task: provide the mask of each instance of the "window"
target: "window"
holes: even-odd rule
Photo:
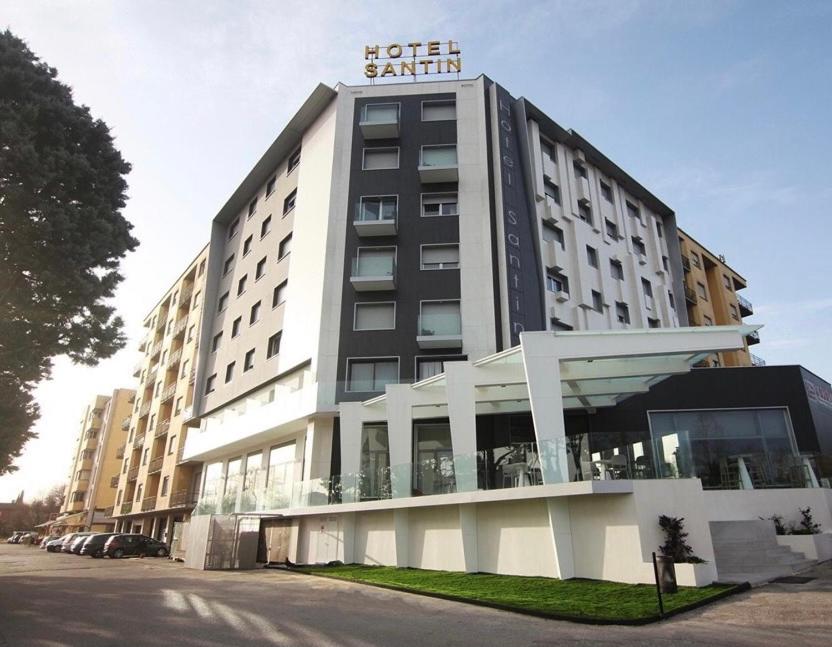
[[[247,351],[244,357],[244,372],[251,370],[254,366],[254,359],[255,349],[251,349]]]
[[[233,321],[232,326],[232,339],[238,336],[240,331],[241,321],[242,317],[238,317]]]
[[[422,121],[433,121],[456,120],[456,105],[455,100],[442,100],[440,101],[422,101]]]
[[[272,178],[267,182],[266,189],[266,197],[268,197],[274,192],[276,184],[276,176],[272,176]]]
[[[247,279],[247,273],[239,279],[237,289],[237,294],[238,296],[244,293],[246,289]]]
[[[542,233],[544,241],[549,242],[556,242],[565,252],[565,243],[563,230],[547,222],[544,222],[542,228]]]
[[[390,220],[397,221],[397,216],[398,196],[394,195],[386,196],[361,196],[356,219],[361,222],[368,222]]]
[[[422,194],[422,217],[441,216],[458,216],[458,198],[457,193],[445,193],[443,194]]]
[[[251,246],[253,237],[251,234],[244,242],[243,247],[243,256],[245,256],[249,254],[251,250]]]
[[[292,234],[293,233],[289,233],[279,244],[278,253],[278,260],[281,260],[287,256],[291,252]]]
[[[265,273],[265,270],[267,259],[268,258],[264,257],[257,263],[255,274],[255,280],[259,280]]]
[[[587,170],[585,166],[579,161],[573,161],[573,167],[574,175],[577,180],[584,179],[588,177]]]
[[[604,181],[600,181],[600,187],[603,198],[607,201],[611,203],[613,202],[613,195],[611,186]]]
[[[556,163],[556,152],[555,145],[545,140],[541,139],[540,144],[542,155],[546,158],[550,159],[552,162]]]
[[[662,265],[665,271],[670,271],[669,268],[669,261],[668,257],[663,255],[662,258]]]
[[[560,191],[558,186],[552,182],[548,180],[544,180],[544,193],[547,198],[551,200],[555,203],[559,205],[561,204]]]
[[[211,348],[212,352],[216,352],[219,348],[223,334],[224,333],[220,332],[213,336],[212,344]]]
[[[618,228],[616,224],[605,218],[605,227],[607,235],[611,238],[616,239],[619,237]]]
[[[731,290],[732,286],[731,280],[728,276],[723,274],[723,279],[724,287],[729,290]]]
[[[652,318],[648,318],[648,324],[649,328],[658,328],[660,327],[660,323],[659,319]]]
[[[181,396],[176,399],[175,408],[175,412],[174,410],[175,415],[179,415],[181,413],[182,409],[182,405],[183,397],[185,396]]]
[[[568,294],[569,290],[568,278],[564,275],[553,270],[548,270],[546,276],[546,284],[547,290],[556,293],[562,292]]]
[[[197,308],[198,307],[200,303],[201,291],[198,291],[194,294],[192,306],[193,308]]]
[[[148,459],[150,448],[145,448],[147,449],[144,449],[142,461],[142,465],[146,465],[148,461]]]
[[[627,211],[629,216],[639,220],[641,220],[641,216],[639,208],[635,205],[628,201],[627,200],[626,205]]]
[[[618,323],[629,324],[630,322],[629,310],[627,304],[622,302],[616,302],[616,316]]]
[[[198,268],[197,276],[201,277],[204,273],[206,265],[206,261],[204,259],[200,264]]]
[[[137,493],[135,501],[138,502],[142,499],[143,485],[144,484],[139,484],[138,488],[137,489]]]
[[[354,315],[354,330],[358,331],[375,330],[391,330],[395,328],[395,302],[380,302],[378,303],[356,303]]]
[[[650,282],[646,279],[642,278],[641,282],[642,284],[642,288],[645,301],[645,305],[646,309],[651,310],[653,309],[653,295],[652,286]]]
[[[461,336],[461,325],[460,304],[459,300],[448,300],[446,301],[425,301],[421,303],[418,336]]]
[[[591,291],[592,305],[593,309],[598,312],[603,312],[603,301],[601,293],[597,291],[593,290]]]
[[[187,369],[189,362],[189,360],[185,359],[182,364],[182,368],[180,377],[183,378],[185,377],[187,373]]]
[[[464,360],[465,356],[456,356],[447,358],[431,356],[416,357],[417,377],[417,381],[424,380],[444,372],[444,364],[447,362]]]
[[[422,146],[421,151],[420,166],[427,167],[451,167],[457,165],[457,148],[454,143],[449,145],[430,145]]]
[[[713,321],[709,316],[705,315],[703,315],[703,319],[705,327],[706,326],[713,326]]]
[[[291,173],[299,164],[301,159],[301,148],[299,148],[289,157],[287,165],[287,175]]]
[[[660,221],[656,221],[656,229],[657,235],[659,238],[663,238],[663,227],[661,222]]]
[[[642,256],[646,256],[646,248],[641,238],[636,236],[631,238],[634,251],[638,254]]]
[[[585,222],[591,225],[593,223],[591,209],[588,203],[584,201],[578,202],[578,217]]]
[[[261,239],[270,232],[271,226],[271,216],[267,216],[261,224],[260,235]]]
[[[423,245],[421,248],[421,270],[429,270],[455,269],[459,268],[459,244],[447,244],[445,245]]]
[[[225,378],[225,383],[229,383],[233,378],[235,362],[233,361],[226,365]]]
[[[381,358],[377,359],[347,359],[347,381],[346,390],[352,392],[364,392],[383,391],[386,384],[398,383],[399,363],[398,358]]]
[[[228,232],[228,236],[227,236],[229,240],[235,236],[238,230],[239,222],[239,217],[229,224]]]
[[[176,440],[177,436],[176,435],[172,435],[169,439],[168,446],[168,455],[170,455],[174,453],[176,444]]]
[[[696,252],[691,251],[690,254],[690,258],[692,262],[692,264],[698,268],[702,267],[701,266],[701,263],[699,257],[696,253]]]
[[[399,169],[399,147],[385,147],[383,148],[365,148],[363,152],[363,161],[362,170],[374,170]]]
[[[668,291],[668,296],[669,302],[671,309],[675,310],[675,298],[672,292]]]
[[[220,296],[218,303],[218,312],[221,312],[225,310],[227,306],[229,297],[229,293],[227,292]]]
[[[574,330],[572,326],[560,320],[555,317],[550,319],[550,329],[556,331],[569,331]]]
[[[259,320],[261,303],[260,300],[251,306],[249,322],[251,326]]]
[[[620,261],[614,260],[610,260],[610,265],[611,275],[613,279],[619,280],[623,280],[624,276],[623,267]]]
[[[256,211],[258,201],[256,197],[249,203],[248,210],[248,218],[252,217]]]
[[[707,301],[707,293],[706,288],[704,284],[700,282],[697,282],[697,291],[699,296],[703,299]]]
[[[297,190],[295,189],[290,192],[290,194],[284,199],[283,210],[283,216],[289,212],[295,208]]]
[[[733,304],[729,304],[729,307],[732,319],[739,321],[739,316],[738,311],[735,305]]]
[[[588,263],[591,267],[598,268],[599,264],[597,250],[591,246],[588,245],[586,246],[587,260]]]
[[[161,487],[160,496],[165,496],[168,494],[169,482],[169,476],[164,476],[162,482]]]
[[[282,303],[286,300],[287,290],[288,281],[283,281],[280,285],[276,286],[273,292],[273,297],[272,306],[275,307]]]
[[[267,359],[272,357],[278,354],[280,349],[280,344],[282,335],[282,331],[278,331],[278,332],[269,337],[267,345]]]
[[[363,107],[361,121],[363,123],[374,123],[378,124],[397,123],[399,120],[399,103],[385,103],[383,104],[368,104]]]

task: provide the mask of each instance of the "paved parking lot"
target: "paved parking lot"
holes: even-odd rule
[[[0,545],[0,647],[222,646],[251,645],[381,647],[494,645],[520,647],[639,645],[644,646],[829,646],[832,634],[832,565],[819,567],[816,581],[798,585],[770,585],[662,623],[642,627],[592,626],[552,621],[326,579],[269,570],[242,572],[197,572],[165,559],[98,560],[6,544]]]

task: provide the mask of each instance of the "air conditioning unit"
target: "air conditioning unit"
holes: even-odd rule
[[[557,301],[562,302],[568,301],[570,297],[569,293],[562,290],[558,290],[560,291],[555,292],[555,297]]]

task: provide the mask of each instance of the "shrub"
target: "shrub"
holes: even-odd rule
[[[705,561],[694,554],[692,547],[688,545],[687,541],[688,533],[684,531],[684,517],[672,517],[665,515],[659,515],[659,524],[665,535],[665,542],[660,548],[661,555],[673,558],[674,563],[702,563]]]
[[[759,517],[762,520],[769,520],[773,522],[775,529],[777,535],[787,535],[787,529],[783,522],[782,516],[776,514],[767,518]]]
[[[819,534],[821,531],[821,524],[815,522],[810,507],[799,509],[802,517],[798,525],[791,524],[790,530],[790,534],[795,535],[808,535]]]

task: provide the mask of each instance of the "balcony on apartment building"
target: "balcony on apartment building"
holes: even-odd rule
[[[744,317],[753,315],[753,307],[751,302],[746,298],[739,294],[736,294],[738,304],[741,317]]]
[[[759,334],[756,330],[751,332],[746,335],[746,342],[749,346],[754,345],[760,343],[760,338]]]
[[[691,264],[689,256],[685,255],[686,254],[681,254],[681,262],[684,272],[691,272]]]
[[[144,442],[145,434],[145,433],[138,434],[138,432],[134,438],[132,445],[134,449],[142,446]]]
[[[178,307],[184,309],[188,309],[190,305],[191,298],[193,294],[193,286],[192,285],[183,287],[179,297]]]
[[[130,514],[132,511],[133,503],[132,501],[129,501],[122,503],[120,508],[120,512],[122,515],[126,514]]]
[[[109,506],[104,509],[104,517],[107,518],[112,518],[114,512],[115,506]]]
[[[172,335],[174,339],[178,338],[183,335],[187,327],[188,320],[187,316],[183,316],[175,323]]]
[[[139,352],[145,352],[147,348],[149,341],[149,335],[145,335],[139,343],[138,348]]]
[[[185,508],[183,507],[192,508],[196,503],[196,497],[190,490],[180,490],[171,494],[169,502],[169,507],[172,508]]]
[[[685,299],[690,303],[695,305],[699,301],[695,291],[691,288],[686,285],[685,284],[684,289]]]
[[[159,355],[161,351],[162,343],[157,341],[153,346],[148,354],[149,358],[152,359]]]
[[[168,401],[174,397],[176,390],[176,382],[175,382],[165,387],[160,396],[160,402],[163,403]]]
[[[749,353],[752,366],[757,367],[762,367],[766,366],[766,361],[761,358],[753,353]]]
[[[126,444],[122,444],[116,451],[116,458],[119,459],[123,459],[125,454],[126,448]]]
[[[352,269],[350,279],[351,284],[356,291],[379,291],[394,290],[396,286],[396,271],[395,248],[359,248],[357,256],[352,259]]]
[[[132,373],[132,377],[139,378],[141,374],[142,366],[143,362],[139,361],[134,365]]]
[[[130,468],[127,473],[127,481],[129,482],[134,481],[138,478],[137,477],[139,471],[139,467],[137,464],[137,466]]]
[[[462,347],[462,335],[461,320],[459,308],[459,302],[440,302],[438,303],[423,303],[421,313],[418,320],[418,327],[417,343],[420,349],[457,349]]]
[[[140,407],[139,412],[139,417],[144,417],[148,415],[151,408],[151,402],[146,402]]]
[[[155,509],[156,501],[156,496],[149,496],[151,497],[146,497],[142,499],[141,506],[141,511],[143,512],[150,511]]]
[[[165,366],[167,370],[170,370],[176,368],[180,361],[182,356],[182,348],[172,352],[165,362]]]
[[[399,137],[400,121],[399,103],[385,103],[383,104],[368,104],[363,107],[359,124],[364,139],[391,139]]]
[[[147,471],[148,475],[160,472],[162,468],[164,460],[164,456],[159,456],[154,458],[149,462]]]
[[[419,166],[418,168],[420,179],[423,183],[446,183],[458,181],[458,173],[457,150],[456,144],[448,145],[428,145],[422,146]]]
[[[369,196],[363,198],[356,206],[353,224],[357,234],[361,237],[390,236],[396,235],[397,229],[398,196]]]
[[[110,480],[110,487],[115,489],[118,485],[119,481],[119,477],[117,474],[116,476],[112,476]]]
[[[154,433],[154,438],[158,438],[166,435],[170,427],[170,419],[165,419],[157,422],[155,426]]]
[[[129,429],[131,420],[131,416],[128,415],[122,420],[121,425],[121,429],[125,431]]]
[[[149,368],[145,377],[145,386],[152,386],[156,380],[158,374],[159,364],[157,363]]]

